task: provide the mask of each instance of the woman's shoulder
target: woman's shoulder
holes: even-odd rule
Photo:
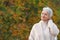
[[[33,26],[34,30],[35,29],[39,27],[39,23],[35,23]]]
[[[36,23],[32,26],[34,27],[38,25],[38,23]]]

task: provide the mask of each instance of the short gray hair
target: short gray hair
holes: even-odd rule
[[[43,10],[43,11],[47,11],[51,18],[53,15],[53,10],[52,9],[48,7],[44,7]]]

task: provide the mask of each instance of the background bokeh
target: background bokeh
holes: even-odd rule
[[[0,0],[0,40],[28,40],[29,35],[32,27],[33,25],[34,24],[40,21],[40,15],[43,7],[48,6],[52,8],[53,10],[54,14],[52,18],[54,22],[55,22],[59,29],[60,29],[60,0]],[[58,36],[58,40],[60,40],[60,33]]]

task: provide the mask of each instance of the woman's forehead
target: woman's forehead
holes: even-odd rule
[[[41,13],[48,14],[48,12],[46,11],[41,11],[43,12]]]

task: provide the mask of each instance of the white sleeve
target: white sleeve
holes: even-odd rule
[[[30,33],[29,38],[28,40],[34,40],[35,38],[35,27],[34,29],[35,25],[34,24]]]
[[[50,32],[53,36],[57,36],[59,32],[59,30],[55,24],[50,20],[50,23],[48,24],[49,26]]]

